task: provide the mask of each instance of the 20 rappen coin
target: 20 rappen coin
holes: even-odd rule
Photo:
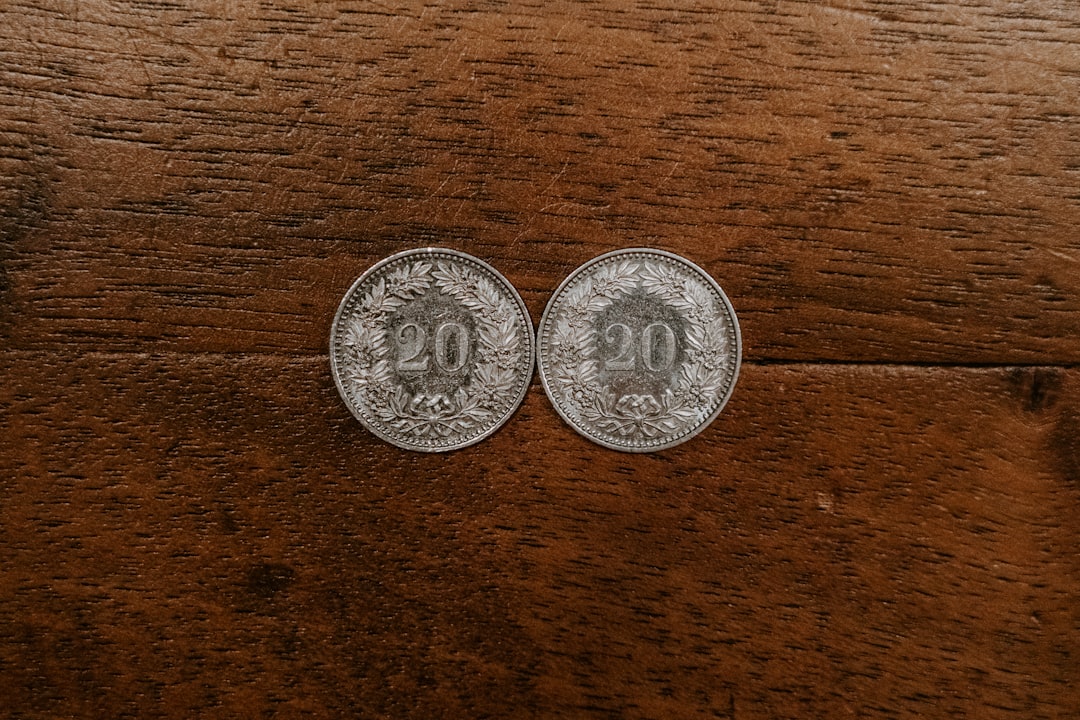
[[[432,452],[455,450],[481,441],[503,425],[520,405],[532,376],[534,352],[532,323],[522,299],[507,279],[485,262],[457,250],[426,248],[400,253],[383,260],[361,275],[343,298],[332,325],[330,347],[331,368],[337,388],[353,415],[376,436],[408,450]]]
[[[538,330],[538,367],[543,386],[558,413],[580,434],[606,447],[631,452],[655,451],[679,444],[699,433],[720,413],[733,391],[741,361],[741,337],[734,309],[718,283],[698,266],[680,256],[660,250],[637,248],[606,253],[580,266],[559,287],[546,308]]]

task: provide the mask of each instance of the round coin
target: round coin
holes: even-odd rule
[[[523,301],[511,284],[489,264],[463,253],[438,247],[401,252],[376,264],[357,279],[340,304],[331,329],[330,354],[332,373],[340,394],[355,417],[376,436],[405,449],[428,452],[449,451],[480,442],[504,424],[521,403],[532,375],[534,351],[532,324]]]
[[[701,268],[680,256],[657,250],[638,248],[615,251],[598,257],[578,268],[559,286],[543,314],[538,331],[538,366],[544,389],[559,414],[580,434],[606,447],[629,452],[647,452],[672,447],[700,433],[721,411],[731,394],[740,368],[741,338],[735,312],[720,286]]]

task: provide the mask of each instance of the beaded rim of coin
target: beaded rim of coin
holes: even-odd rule
[[[734,390],[741,363],[741,334],[733,306],[715,279],[696,264],[674,253],[648,248],[628,248],[603,254],[579,266],[562,282],[549,301],[538,326],[537,365],[543,387],[558,414],[581,435],[605,447],[626,452],[651,452],[679,445],[701,432],[720,414]],[[670,364],[669,384],[662,393],[629,392],[618,398],[612,389],[600,387],[601,365],[595,356],[600,336],[590,320],[634,290],[658,311],[677,315],[686,340],[682,367],[674,368],[677,345],[673,331],[666,323],[654,322],[639,333],[643,354],[654,353],[640,361],[631,343],[633,330],[622,322],[607,327],[605,340],[619,343],[618,357],[625,363]],[[671,346],[656,342],[658,335],[670,338]],[[660,362],[655,358],[656,347],[662,347]]]
[[[403,449],[425,452],[443,452],[464,448],[484,440],[504,425],[520,405],[531,382],[534,368],[535,342],[532,320],[524,303],[514,286],[488,263],[466,253],[446,248],[430,247],[399,252],[380,261],[360,275],[342,299],[331,326],[330,343],[331,370],[337,389],[352,414],[373,434]],[[394,373],[410,362],[430,361],[422,339],[407,351],[415,354],[392,364],[386,324],[390,314],[421,298],[434,287],[470,314],[476,332],[471,334],[459,323],[447,333],[458,347],[455,363],[472,353],[469,343],[476,343],[474,367],[463,374],[469,377],[452,393],[411,393]],[[412,322],[411,343],[426,336],[426,331]]]

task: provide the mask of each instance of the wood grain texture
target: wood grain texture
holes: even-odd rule
[[[739,718],[1080,718],[1080,272],[1080,6],[1065,0],[753,2],[263,2],[12,0],[0,6],[0,592],[0,717]],[[535,319],[561,278],[597,253],[640,244],[679,252],[708,269],[729,293],[742,324],[747,362],[729,407],[703,435],[666,452],[632,457],[591,445],[562,424],[535,381],[521,411],[488,441],[438,457],[401,452],[363,431],[336,396],[325,354],[330,319],[344,291],[360,272],[391,252],[434,243],[487,259],[519,287]]]
[[[1080,140],[1074,130],[1080,101],[1080,13],[1071,2],[735,2],[626,5],[613,0],[588,3],[448,3],[437,6],[377,3],[11,2],[0,21],[0,131],[5,139],[7,304],[20,319],[1,328],[8,346],[38,350],[78,344],[101,350],[275,351],[301,355],[321,350],[336,301],[360,271],[393,250],[425,244],[451,245],[488,259],[520,286],[537,314],[551,289],[577,264],[612,247],[655,246],[686,254],[712,272],[733,297],[746,325],[748,358],[817,361],[1077,363]]]
[[[372,440],[338,401],[323,359],[96,355],[52,365],[48,354],[7,355],[3,444],[5,551],[0,557],[1,636],[9,708],[21,717],[77,714],[96,717],[268,713],[374,717],[1068,717],[1080,709],[1080,624],[1078,543],[1080,376],[1076,371],[946,370],[811,366],[749,367],[729,411],[701,437],[675,449],[642,457],[597,450],[560,423],[537,386],[510,425],[482,445],[440,457],[409,453]]]

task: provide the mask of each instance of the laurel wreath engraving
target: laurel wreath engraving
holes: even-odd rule
[[[730,353],[727,328],[715,306],[715,300],[703,284],[667,265],[625,259],[597,270],[566,290],[550,336],[549,364],[552,389],[576,421],[593,426],[625,441],[648,442],[662,436],[678,435],[695,427],[709,416],[724,386]],[[657,396],[649,394],[630,394],[619,396],[599,383],[600,365],[595,356],[597,352],[596,333],[590,320],[621,296],[640,288],[679,312],[686,321],[686,360],[678,372],[675,384]]]
[[[521,358],[521,340],[514,306],[507,301],[494,283],[468,268],[452,263],[418,262],[396,268],[378,281],[360,299],[357,310],[345,324],[343,343],[347,350],[345,357],[345,376],[354,386],[359,397],[384,425],[412,439],[432,443],[469,435],[483,428],[485,424],[498,418],[512,399],[516,376],[515,370]],[[477,358],[468,382],[451,395],[418,393],[412,394],[398,381],[392,365],[386,327],[390,314],[428,291],[433,284],[442,293],[456,299],[473,313],[476,328]]]

